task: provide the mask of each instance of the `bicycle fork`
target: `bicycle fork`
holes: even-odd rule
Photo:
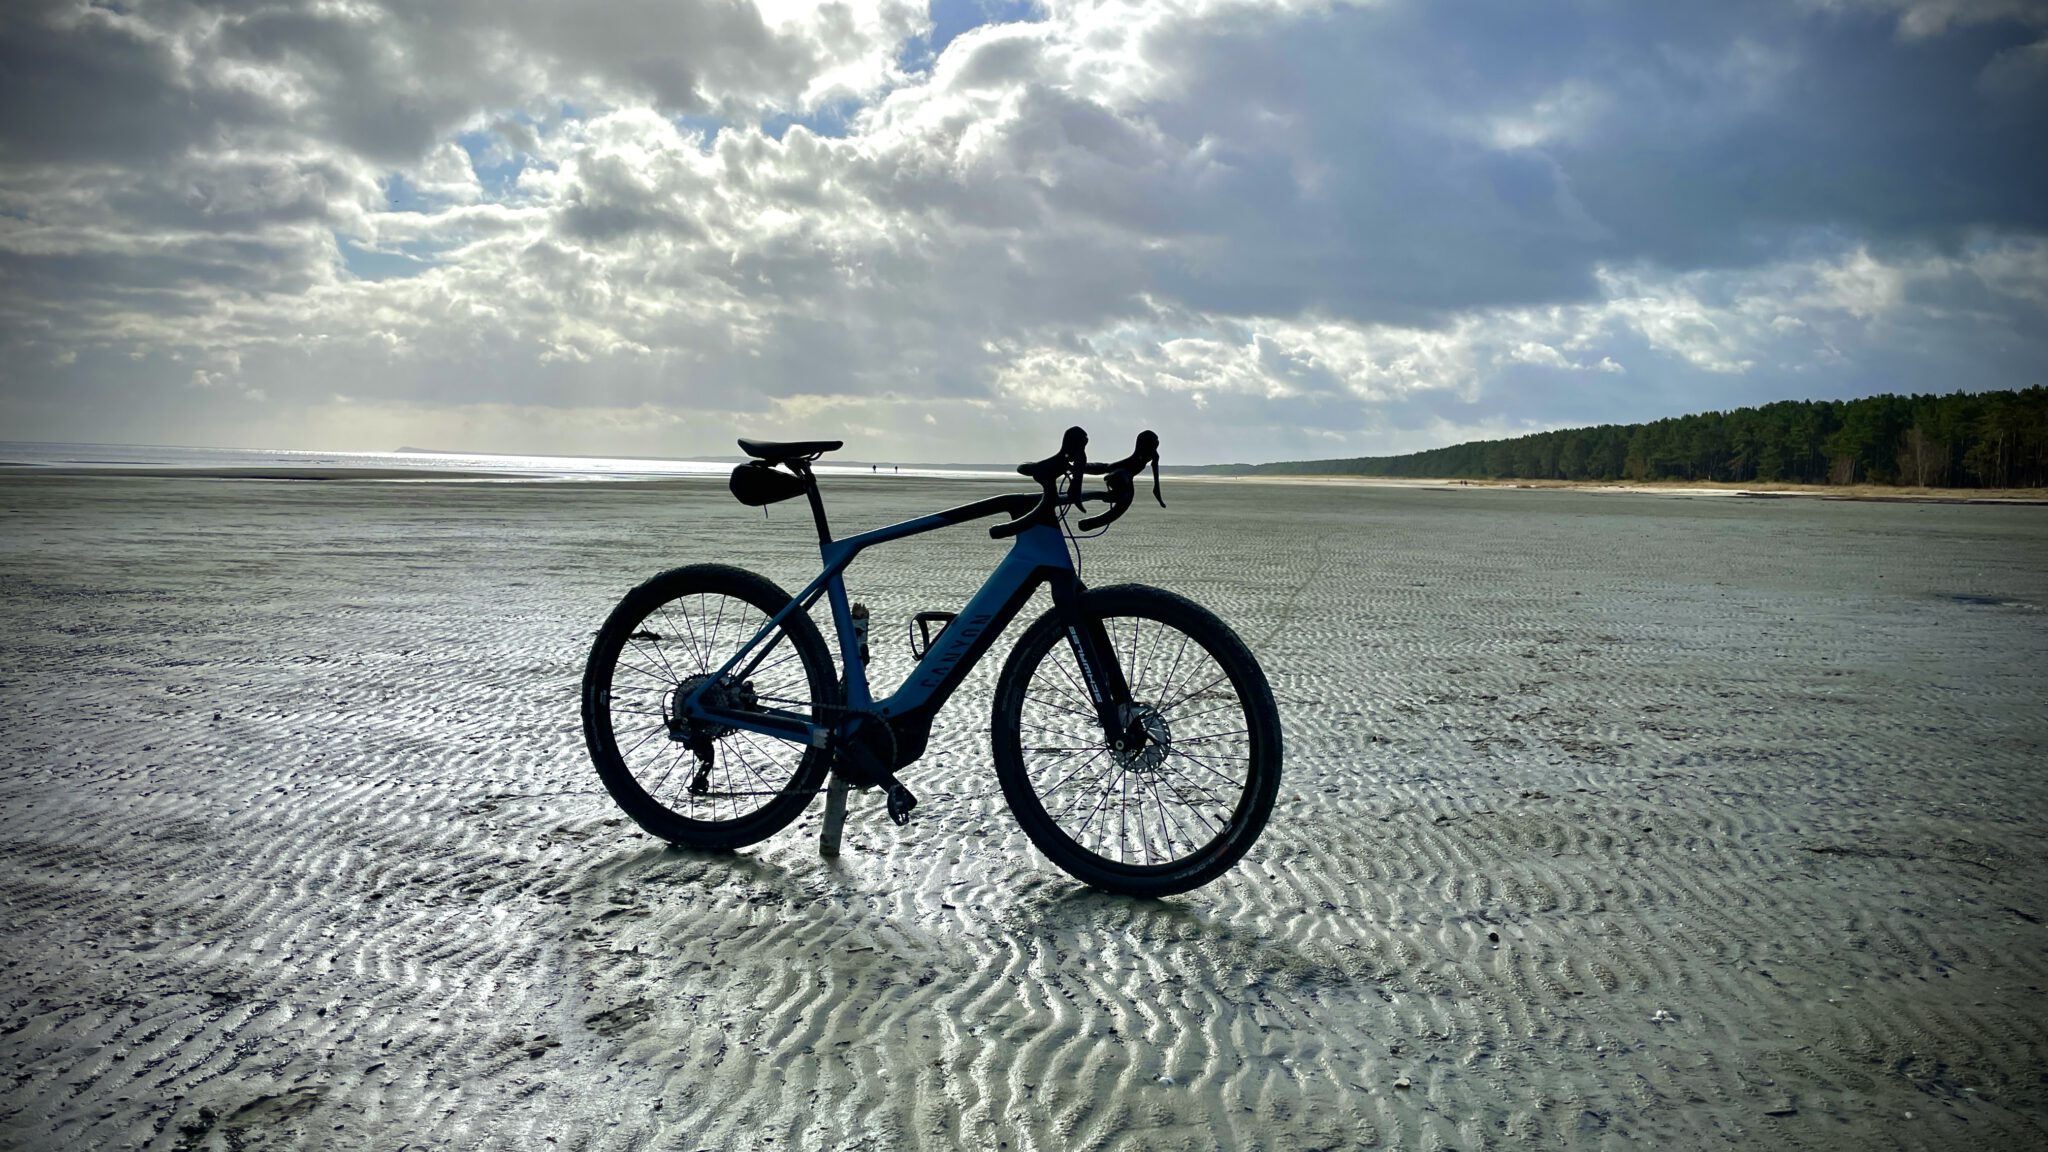
[[[1100,620],[1079,617],[1064,628],[1068,644],[1079,668],[1107,744],[1119,758],[1133,754],[1143,746],[1148,734],[1107,632]]]

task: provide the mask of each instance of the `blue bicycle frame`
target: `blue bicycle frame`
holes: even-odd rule
[[[831,539],[814,480],[806,476],[808,493],[818,525],[823,571],[702,684],[680,701],[680,711],[691,718],[826,748],[841,724],[824,724],[795,712],[764,707],[742,711],[705,706],[702,699],[712,684],[746,679],[780,641],[763,645],[793,613],[806,612],[822,596],[829,600],[843,664],[846,714],[879,713],[896,733],[896,768],[922,756],[933,716],[1042,584],[1050,585],[1055,608],[1067,609],[1084,589],[1074,570],[1061,528],[1035,523],[1017,535],[1007,556],[932,644],[903,684],[879,704],[872,698],[843,577],[856,555],[874,546],[1002,513],[1017,515],[1036,501],[1032,496],[1004,495],[837,540]],[[1118,723],[1114,701],[1129,699],[1110,644],[1099,628],[1068,629],[1105,728]],[[1085,499],[1106,498],[1106,493],[1089,493]]]

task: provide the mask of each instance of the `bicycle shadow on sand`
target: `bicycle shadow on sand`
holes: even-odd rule
[[[1119,953],[1128,949],[1129,957],[1163,969],[1183,965],[1209,979],[1219,972],[1233,974],[1243,988],[1272,984],[1304,988],[1345,986],[1365,975],[1357,964],[1336,963],[1327,949],[1305,948],[1294,940],[1245,923],[1204,901],[1202,891],[1165,899],[1124,897],[1048,878],[1026,886],[1000,919],[1015,936]]]
[[[728,932],[758,955],[777,954],[865,971],[884,956],[909,965],[986,962],[1014,949],[1103,956],[1117,963],[1180,970],[1207,983],[1225,972],[1237,987],[1335,988],[1382,976],[1371,961],[1328,945],[1310,946],[1206,902],[1202,891],[1166,899],[1121,896],[1092,889],[1060,876],[1024,874],[1007,898],[952,909],[935,894],[853,882],[858,871],[833,858],[801,857],[801,863],[747,853],[653,845],[619,854],[594,868],[578,887],[585,928],[627,946],[699,948],[706,932]]]

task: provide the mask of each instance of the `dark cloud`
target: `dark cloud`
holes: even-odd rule
[[[140,166],[216,142],[224,131],[280,123],[280,111],[265,97],[190,72],[179,59],[175,44],[139,22],[115,18],[110,12],[57,3],[27,3],[0,16],[0,156],[9,164],[106,162]]]
[[[1176,140],[1205,143],[1222,172],[1184,187],[1185,200],[1168,217],[1193,242],[1187,259],[1162,268],[1164,283],[1190,303],[1232,312],[1317,308],[1363,320],[1410,322],[1456,310],[1590,297],[1599,264],[1644,260],[1677,269],[1750,266],[1785,257],[1806,233],[1820,228],[1886,245],[1934,244],[1951,250],[1975,228],[2038,232],[2048,227],[2048,86],[1987,97],[1978,82],[1989,66],[2032,44],[2036,30],[2011,21],[1979,25],[1937,38],[1902,41],[1886,16],[1751,3],[1699,5],[1525,4],[1510,0],[1351,8],[1277,25],[1239,21],[1194,26],[1163,38],[1154,51],[1181,80],[1172,96],[1145,109]]]
[[[816,20],[817,35],[772,30],[749,0],[620,0],[589,4],[548,3],[543,0],[453,0],[427,5],[374,2],[342,8],[305,0],[179,2],[124,6],[28,0],[0,16],[0,77],[9,98],[0,105],[0,146],[17,159],[129,161],[176,153],[251,127],[283,128],[326,140],[374,162],[403,166],[467,121],[489,113],[565,100],[644,101],[670,115],[722,110],[741,113],[796,104],[819,71],[844,53],[858,58],[877,29],[857,27],[843,11],[829,10]],[[907,35],[916,17],[908,8],[895,17],[895,29]]]

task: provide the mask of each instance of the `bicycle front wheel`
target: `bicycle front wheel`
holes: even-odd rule
[[[1011,652],[998,685],[992,723],[995,764],[1009,807],[1030,839],[1055,864],[1086,884],[1118,893],[1157,897],[1191,890],[1227,871],[1252,846],[1270,815],[1278,788],[1282,755],[1280,724],[1269,685],[1251,652],[1228,626],[1195,603],[1162,589],[1126,584],[1084,593],[1074,621],[1065,620],[1057,608],[1036,621]],[[1105,732],[1086,685],[1095,677],[1076,660],[1070,621],[1107,639],[1129,697],[1117,702],[1121,725],[1113,737]]]
[[[616,801],[640,826],[657,837],[689,847],[730,849],[752,844],[773,835],[797,817],[816,793],[828,767],[828,753],[805,743],[683,717],[680,699],[711,682],[707,696],[727,714],[757,709],[797,715],[822,724],[839,702],[837,682],[824,642],[807,614],[795,611],[761,640],[742,675],[716,675],[792,598],[759,574],[709,563],[661,572],[627,594],[600,629],[588,658],[582,689],[585,738],[599,775]],[[708,763],[694,749],[707,747],[712,751]]]

